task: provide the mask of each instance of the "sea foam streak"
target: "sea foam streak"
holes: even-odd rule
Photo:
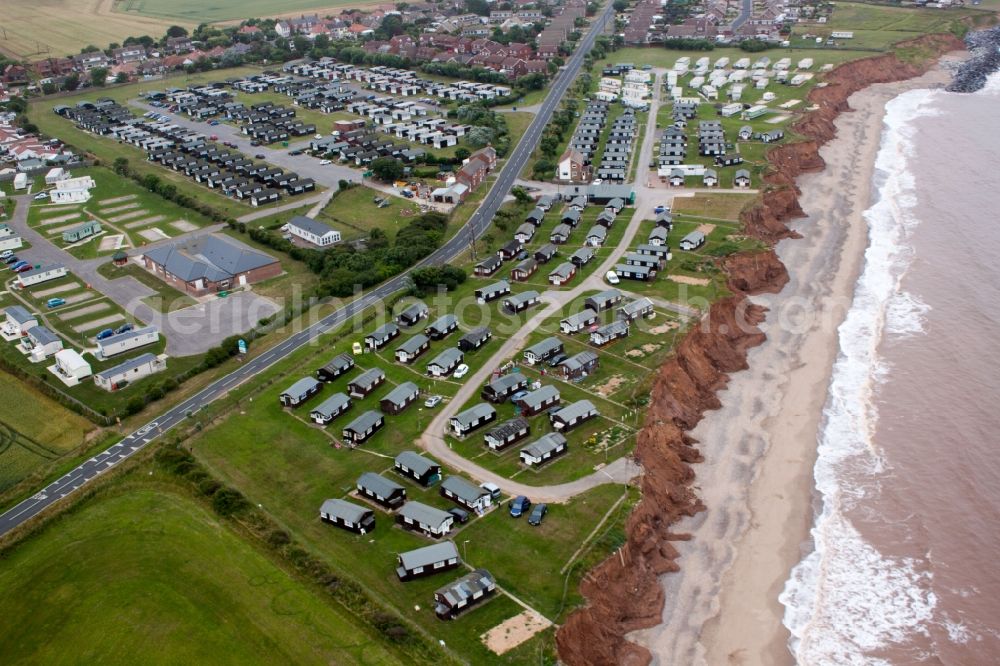
[[[885,556],[864,540],[847,515],[861,500],[878,492],[879,478],[886,464],[871,442],[878,418],[874,393],[884,371],[877,350],[885,332],[911,336],[921,331],[922,303],[900,291],[899,282],[912,257],[906,241],[910,229],[916,224],[913,176],[907,173],[907,159],[912,153],[911,120],[935,113],[927,105],[939,92],[914,89],[887,103],[883,137],[875,166],[879,200],[863,214],[869,226],[869,244],[850,310],[839,328],[840,352],[833,371],[814,473],[823,508],[811,531],[815,550],[794,568],[779,599],[785,607],[784,623],[791,633],[790,649],[801,664],[877,664],[870,651],[901,642],[931,620],[935,603],[922,562]]]

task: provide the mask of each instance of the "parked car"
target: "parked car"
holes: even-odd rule
[[[531,501],[526,496],[520,495],[510,502],[509,507],[509,512],[512,517],[517,518],[528,511],[531,506]]]
[[[432,395],[424,402],[424,406],[428,408],[432,408],[436,406],[442,402],[443,398],[441,395]]]
[[[211,120],[208,124],[211,126],[216,126],[220,125],[220,121],[218,120]]]
[[[328,165],[332,163],[331,160],[327,159],[325,159],[320,161],[320,165]]]
[[[28,262],[21,260],[22,261],[18,261],[11,266],[12,271],[17,271],[23,267],[29,265]]]
[[[254,140],[253,139],[250,143],[251,146],[256,147],[261,145],[260,141]]]
[[[46,191],[42,191],[34,195],[33,199],[36,200],[41,200],[48,199],[50,194]]]
[[[263,154],[256,154],[255,157],[255,159],[265,159],[265,155]]]
[[[0,253],[0,259],[6,260],[7,259],[12,256],[13,256],[13,251],[9,249],[8,249],[1,252]]]
[[[457,507],[454,507],[450,509],[449,508],[448,513],[452,515],[458,523],[464,524],[469,521],[470,516],[469,512]]]
[[[500,487],[495,484],[490,482],[487,482],[480,484],[480,487],[490,493],[492,500],[496,501],[500,500],[501,492]]]
[[[30,264],[26,264],[16,269],[15,268],[15,272],[20,273],[32,270],[33,266]]]
[[[296,149],[288,152],[289,157],[290,156],[297,156],[303,154],[303,151],[300,149]]]
[[[56,297],[48,299],[46,304],[49,309],[53,308],[58,307],[65,304],[65,299]]]
[[[129,323],[127,323],[115,329],[114,332],[115,334],[119,334],[127,332],[133,330],[134,326]]]
[[[558,353],[549,360],[548,363],[549,367],[555,368],[569,357],[564,353]]]
[[[528,520],[529,525],[538,526],[542,523],[547,512],[547,504],[543,503],[535,505],[530,514]]]
[[[5,264],[9,264],[8,265],[17,263],[19,260],[17,256],[15,255],[11,255],[3,260]]]
[[[463,363],[458,366],[452,375],[456,378],[462,378],[467,374],[469,370],[469,366]]]
[[[94,337],[98,341],[106,339],[114,335],[114,330],[110,328],[101,331]]]
[[[529,391],[525,390],[519,390],[511,396],[511,401],[516,401],[522,398],[527,395],[528,395]]]
[[[620,280],[615,271],[612,270],[607,272],[605,278],[609,284],[616,285],[620,283]]]
[[[209,136],[209,140],[213,141],[217,141],[218,140],[218,136],[214,134]]]

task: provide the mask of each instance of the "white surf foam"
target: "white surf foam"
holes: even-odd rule
[[[936,600],[928,588],[929,576],[919,561],[886,557],[864,540],[847,515],[853,507],[878,492],[878,479],[886,464],[871,440],[878,420],[873,393],[886,370],[879,358],[878,347],[885,333],[914,334],[922,330],[922,309],[917,299],[900,291],[899,282],[912,258],[906,237],[916,223],[913,179],[906,167],[913,148],[913,119],[935,113],[929,104],[939,92],[915,89],[894,99],[887,106],[883,136],[875,167],[880,199],[864,213],[870,232],[864,268],[856,286],[852,306],[839,329],[840,353],[833,370],[814,474],[823,505],[811,532],[815,550],[795,566],[779,599],[785,607],[784,623],[791,633],[790,648],[800,664],[880,664],[869,655],[873,650],[901,642],[931,621]]]

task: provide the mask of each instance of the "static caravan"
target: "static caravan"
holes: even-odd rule
[[[327,425],[338,416],[348,410],[352,404],[349,396],[341,392],[338,392],[325,400],[317,406],[310,412],[310,416],[314,422],[320,425]]]
[[[374,530],[375,526],[375,517],[372,509],[340,499],[328,499],[323,502],[320,509],[321,520],[350,531],[361,534],[365,534]]]
[[[496,588],[495,578],[486,569],[478,569],[460,578],[451,584],[438,589],[434,592],[435,612],[440,619],[452,619],[473,605],[480,602],[494,592]]]
[[[412,451],[403,451],[394,458],[394,469],[399,473],[412,479],[423,486],[430,486],[441,479],[441,465],[432,460]]]
[[[566,452],[567,450],[567,441],[564,435],[560,433],[549,433],[522,449],[519,454],[520,459],[523,464],[530,466],[538,466],[551,459]]]
[[[454,543],[450,541],[442,542],[399,554],[398,561],[397,574],[401,581],[405,581],[458,567],[460,563],[458,551]],[[405,519],[401,514],[400,519],[400,524],[417,526],[426,519],[431,524],[438,521],[443,521],[437,528],[442,528],[445,521],[438,513],[450,514],[419,503],[413,502],[419,506],[415,509],[408,510]],[[431,511],[424,511],[418,507],[424,507]]]
[[[555,430],[562,432],[567,431],[586,421],[599,415],[599,413],[595,406],[588,400],[580,400],[565,407],[557,412],[550,414],[550,421]]]
[[[153,326],[148,326],[119,334],[97,341],[97,357],[104,359],[138,348],[159,342],[159,330]]]
[[[487,447],[494,451],[500,451],[509,446],[526,437],[530,434],[530,427],[528,421],[520,417],[516,417],[502,423],[486,432],[484,436],[484,440]]]
[[[390,510],[399,508],[406,500],[406,489],[402,486],[373,472],[366,472],[359,477],[356,484],[358,494],[374,501]]]
[[[496,419],[497,414],[495,409],[487,403],[480,403],[470,408],[459,413],[449,419],[449,427],[452,433],[458,437],[463,437],[486,424]]]
[[[402,527],[415,530],[433,538],[437,538],[447,535],[451,530],[455,518],[448,512],[417,501],[409,501],[397,512],[397,521]],[[434,561],[429,567],[423,562],[415,563],[413,557],[406,557],[404,565],[404,557],[411,553],[404,553],[400,558],[400,566],[397,570],[398,575],[401,570],[411,577],[422,574],[443,570],[446,561],[435,555]],[[455,566],[457,566],[457,551],[454,550]],[[452,557],[450,553],[455,549],[452,543],[448,559]],[[435,569],[434,564],[441,564]],[[430,546],[426,548],[434,548],[437,546]],[[404,580],[408,579],[400,576]],[[419,551],[410,551],[414,553]]]

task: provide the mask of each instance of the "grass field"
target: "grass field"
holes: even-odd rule
[[[143,663],[160,664],[193,663],[241,664],[262,662],[281,663],[392,664],[401,660],[366,635],[351,618],[240,539],[197,504],[173,493],[132,486],[126,494],[102,498],[5,554],[0,569],[0,583],[5,591],[0,608],[5,617],[19,617],[19,632],[3,632],[0,647],[7,663],[65,664],[94,661],[111,664],[134,663],[139,654]]]
[[[342,8],[378,4],[370,0],[357,2],[352,0],[284,0],[278,5],[268,0],[218,0],[208,5],[197,0],[176,0],[166,3],[156,0],[119,0],[114,4],[117,11],[130,15],[148,16],[174,20],[182,20],[194,23],[227,21],[241,18],[273,16],[277,13],[284,14],[319,11],[322,16],[324,8],[333,13]]]
[[[408,220],[420,214],[419,206],[397,197],[387,196],[376,190],[363,186],[358,186],[337,193],[332,200],[320,213],[318,219],[328,222],[340,230],[345,240],[351,240],[361,237],[367,237],[372,229],[381,229],[390,240],[394,237],[401,223],[405,225]],[[380,208],[373,202],[376,197],[386,199],[390,205]]]

